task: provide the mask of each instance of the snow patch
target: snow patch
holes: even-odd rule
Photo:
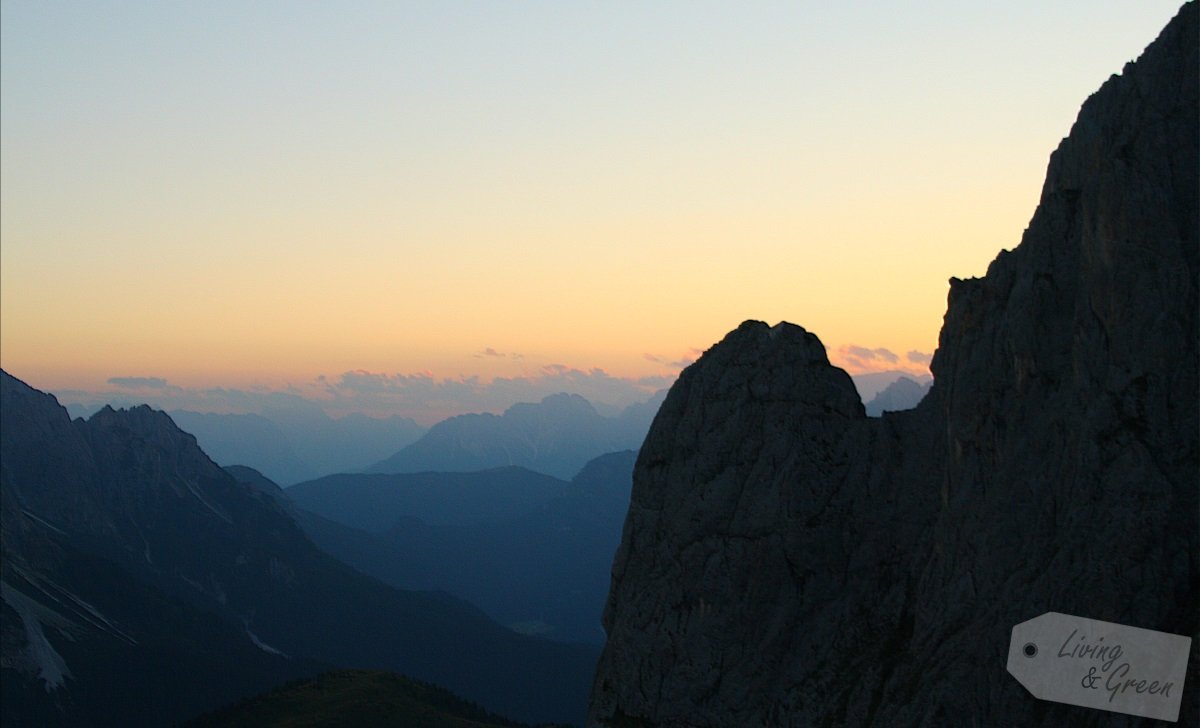
[[[181,478],[190,492],[205,506],[213,513],[226,522],[232,524],[233,522],[231,518],[219,510],[202,495],[199,490],[189,479]]]
[[[26,652],[38,670],[38,677],[45,682],[45,691],[49,692],[64,685],[65,679],[72,676],[65,661],[50,643],[42,628],[42,624],[37,615],[41,605],[5,582],[0,582],[0,596],[18,615],[25,629],[27,643]]]
[[[97,628],[134,645],[138,644],[136,640],[117,627],[94,606],[47,578],[36,576],[19,567],[14,566],[14,571],[24,578],[32,586],[37,588],[47,597],[67,609],[77,617]]]
[[[265,652],[272,654],[279,655],[285,658],[289,656],[277,649],[261,641],[247,626],[245,629],[246,634],[255,646]]]

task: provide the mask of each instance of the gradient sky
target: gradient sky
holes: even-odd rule
[[[184,388],[304,388],[357,373],[443,380],[535,379],[575,371],[654,385],[747,318],[796,322],[822,337],[834,360],[851,368],[913,367],[936,346],[949,277],[981,275],[998,250],[1015,246],[1036,205],[1049,154],[1067,132],[1084,98],[1141,52],[1179,8],[1175,1],[590,3],[5,2],[0,14],[0,366],[43,390],[101,390],[115,377],[153,377]]]

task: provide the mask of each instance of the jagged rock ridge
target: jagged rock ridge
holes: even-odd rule
[[[531,720],[574,720],[582,713],[595,652],[589,646],[558,644],[522,637],[491,621],[479,610],[448,595],[394,590],[319,551],[293,520],[293,510],[272,483],[243,484],[215,464],[167,415],[144,406],[128,410],[103,409],[87,420],[72,420],[56,400],[0,370],[0,529],[4,551],[0,574],[0,719],[6,725],[167,725],[286,680],[338,665],[390,669],[454,689],[473,701]]]
[[[997,724],[1031,726],[1141,724],[1140,719],[1035,700],[1004,669],[1011,626],[1050,610],[1195,636],[1200,595],[1198,275],[1198,11],[1189,2],[1141,57],[1086,101],[1068,138],[1052,156],[1039,205],[1018,249],[1000,254],[982,279],[954,281],[933,370],[936,384],[916,409],[868,419],[847,375],[829,365],[817,337],[796,326],[745,322],[683,373],[664,403],[638,458],[631,501],[604,621],[609,638],[594,681],[589,720],[592,725],[749,726]],[[1193,678],[1184,697],[1180,724],[1196,724],[1198,692]],[[1194,648],[1188,672],[1200,675]]]

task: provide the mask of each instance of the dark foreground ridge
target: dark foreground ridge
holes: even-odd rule
[[[911,725],[1141,725],[1138,718],[1036,700],[1005,671],[1010,629],[1049,610],[1191,636],[1198,635],[1200,428],[1198,424],[1198,154],[1197,5],[1189,2],[1143,55],[1086,101],[1069,136],[1052,156],[1039,206],[1017,250],[1000,253],[983,279],[953,280],[930,392],[916,409],[868,419],[846,373],[830,366],[816,337],[796,326],[745,322],[683,373],[660,410],[636,464],[633,492],[604,621],[609,638],[594,681],[589,720],[592,725],[728,726]],[[1200,664],[1193,646],[1179,725],[1197,725]]]
[[[495,715],[436,686],[409,679],[397,674],[371,670],[344,670],[324,673],[313,678],[295,681],[268,693],[247,699],[233,706],[206,714],[184,724],[181,728],[283,728],[287,726],[354,726],[358,728],[407,728],[411,726],[426,728],[530,728],[528,724],[514,722]]]

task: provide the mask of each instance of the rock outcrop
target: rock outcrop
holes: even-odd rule
[[[1005,670],[1010,630],[1016,624],[1051,610],[1196,637],[1200,602],[1200,325],[1198,211],[1198,7],[1189,2],[1142,56],[1086,101],[1068,138],[1051,157],[1041,200],[1019,247],[999,255],[983,279],[953,280],[930,392],[916,409],[869,419],[846,373],[830,366],[816,337],[796,326],[745,322],[684,372],[666,398],[642,449],[604,621],[609,638],[593,686],[589,724],[618,726],[1017,725],[1140,725],[1136,718],[1035,700]],[[1180,724],[1198,719],[1197,649],[1193,649]]]

